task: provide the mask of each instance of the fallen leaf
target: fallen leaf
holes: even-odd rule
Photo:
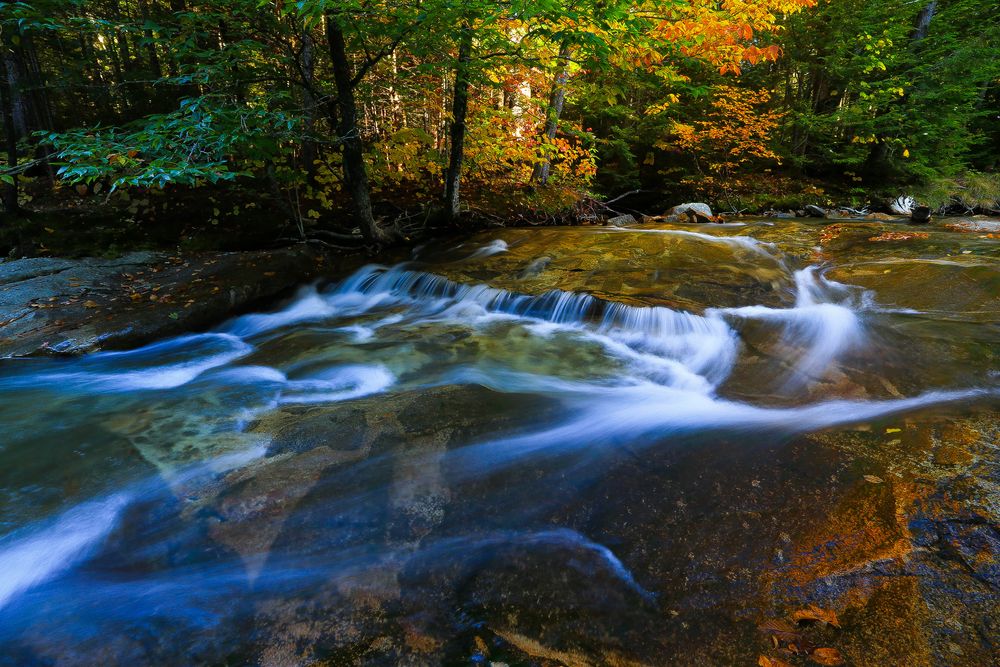
[[[867,239],[872,242],[899,241],[918,239],[925,239],[929,238],[929,234],[920,232],[884,232],[877,236]]]
[[[874,484],[879,484],[885,482],[882,478],[872,475],[865,475],[864,478],[867,481]]]
[[[835,612],[831,610],[826,610],[814,605],[809,605],[808,608],[798,610],[792,613],[791,617],[796,623],[811,622],[817,622],[835,627],[840,629],[840,624],[837,616]],[[875,480],[884,481],[876,477]],[[865,476],[870,482],[869,476]]]
[[[792,667],[789,663],[779,659],[761,655],[758,660],[758,667]]]
[[[834,667],[845,663],[838,650],[834,648],[817,648],[811,653],[810,658],[815,662],[819,664]]]
[[[97,308],[99,304],[91,300],[89,300],[84,302],[84,304],[83,304],[85,308]]]
[[[802,637],[801,633],[790,623],[783,619],[768,619],[757,626],[759,630],[774,636],[786,642],[797,641]]]

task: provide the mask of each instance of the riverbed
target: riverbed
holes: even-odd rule
[[[659,225],[495,230],[463,241],[424,245],[405,263],[376,264],[311,285],[272,308],[139,348],[68,359],[10,359],[0,365],[0,664],[648,665],[757,664],[761,655],[798,664],[830,656],[858,665],[991,664],[1000,649],[1000,422],[1000,242],[993,233],[943,222],[920,228],[891,223],[751,219],[724,225]]]

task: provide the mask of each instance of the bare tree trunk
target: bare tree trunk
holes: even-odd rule
[[[7,44],[3,42],[0,46],[1,51],[0,56],[0,112],[4,133],[4,141],[7,154],[6,167],[12,172],[17,166],[17,132],[14,121],[13,108],[13,90],[8,77],[13,56]],[[5,213],[9,216],[17,215],[20,211],[18,200],[18,180],[17,175],[10,173],[10,180],[0,183],[0,195]]]
[[[351,198],[353,211],[365,240],[371,243],[386,243],[394,240],[391,235],[377,225],[373,216],[368,177],[364,161],[363,146],[358,128],[357,111],[351,68],[347,54],[345,36],[335,13],[331,11],[326,14],[326,35],[335,79],[339,117],[337,130],[341,146],[345,184]]]
[[[145,25],[151,18],[148,5],[146,0],[139,0],[138,5],[141,19],[144,23],[143,38],[146,43],[145,48],[147,53],[148,65],[150,74],[156,79],[162,78],[162,69],[156,49],[156,45],[155,36],[152,30],[145,29]]]
[[[395,50],[391,55],[392,77],[389,82],[389,91],[392,113],[392,122],[393,126],[398,128],[407,126],[407,116],[405,107],[403,105],[402,98],[397,88],[397,83],[399,76],[399,70],[398,57]]]
[[[310,182],[314,182],[317,169],[316,165],[319,155],[318,148],[314,137],[320,101],[316,94],[315,59],[315,44],[311,31],[304,27],[301,32],[301,48],[299,58],[300,75],[304,81],[305,123],[305,138],[302,144],[302,159]]]
[[[550,143],[555,139],[561,114],[565,105],[566,93],[566,87],[569,77],[569,58],[573,47],[568,41],[564,41],[561,45],[558,58],[563,64],[554,81],[550,96],[547,112],[546,124],[542,136]],[[551,170],[551,154],[547,149],[541,160],[537,163],[532,173],[532,181],[544,186],[548,181]]]
[[[446,177],[445,202],[447,219],[451,222],[457,222],[460,217],[460,184],[463,165],[470,81],[470,65],[473,42],[473,31],[469,21],[464,21],[461,31],[455,72],[455,86],[453,95],[452,120],[450,131],[450,157]]]
[[[917,25],[911,41],[920,41],[928,36],[931,23],[935,15],[937,7],[937,0],[931,0],[921,11],[918,17]]]

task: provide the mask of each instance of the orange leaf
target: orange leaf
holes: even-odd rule
[[[782,660],[761,655],[758,660],[758,667],[792,667],[790,664]]]
[[[810,605],[808,608],[794,611],[791,616],[796,623],[809,622],[817,622],[835,627],[840,629],[840,624],[837,616],[835,612],[831,610],[825,610],[815,605]]]
[[[838,650],[834,648],[817,648],[811,653],[810,658],[815,662],[819,664],[831,667],[835,667],[844,664],[844,660]]]

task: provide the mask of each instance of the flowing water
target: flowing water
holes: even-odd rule
[[[926,239],[871,241],[893,225],[753,221],[743,225],[503,230],[456,245],[423,247],[402,265],[372,265],[331,283],[309,286],[272,311],[244,315],[207,332],[73,360],[7,360],[0,369],[0,664],[376,664],[685,664],[756,664],[758,654],[796,655],[757,626],[810,603],[839,611],[842,628],[803,628],[806,643],[835,645],[854,664],[983,664],[996,649],[1000,497],[995,411],[1000,401],[1000,245],[993,237],[933,227]]]

